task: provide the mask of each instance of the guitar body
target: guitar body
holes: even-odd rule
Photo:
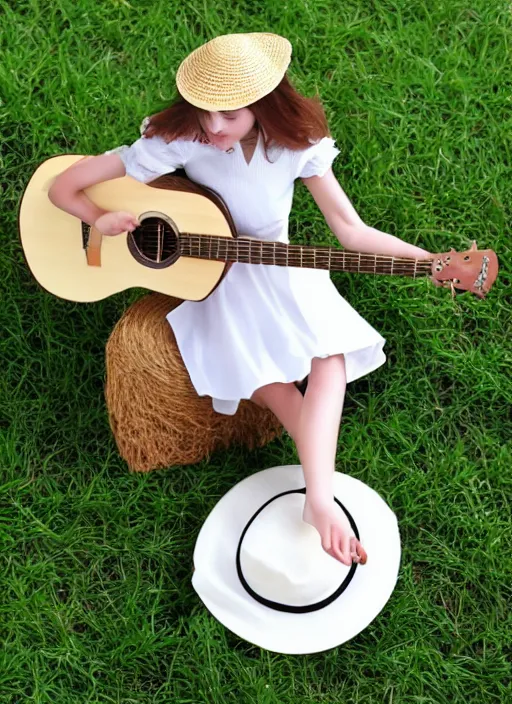
[[[80,220],[52,204],[48,197],[48,192],[57,175],[84,157],[64,154],[45,161],[34,173],[26,189],[19,209],[19,228],[23,249],[31,272],[42,287],[61,298],[79,302],[97,301],[131,287],[140,287],[188,300],[203,300],[218,285],[226,270],[226,262],[169,254],[162,262],[153,261],[137,250],[129,233],[107,237],[82,224]],[[169,175],[155,180],[150,185],[139,182],[128,176],[101,183],[87,189],[86,194],[98,206],[110,211],[124,210],[132,212],[139,218],[145,214],[166,215],[176,231],[192,233],[205,233],[227,238],[236,237],[236,230],[226,207],[216,194],[180,177]]]

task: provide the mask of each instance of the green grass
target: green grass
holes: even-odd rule
[[[509,2],[420,0],[289,0],[283,4],[260,0],[213,4],[198,1],[0,0],[1,266],[0,489],[0,611],[0,702],[74,703],[253,702],[260,704],[395,704],[512,702],[511,547],[511,269],[509,224],[511,217],[511,7]],[[293,446],[286,438],[252,453],[235,447],[193,467],[174,467],[144,476],[129,474],[109,430],[103,394],[105,344],[114,323],[142,291],[128,291],[97,304],[81,305],[55,299],[38,288],[26,268],[17,236],[17,206],[30,174],[43,159],[65,152],[96,153],[136,139],[140,120],[174,98],[174,72],[181,58],[202,42],[220,33],[271,30],[289,37],[295,49],[290,77],[305,94],[321,93],[341,153],[334,171],[366,223],[434,251],[466,248],[472,240],[498,251],[502,272],[486,301],[434,288],[429,282],[338,274],[332,277],[341,292],[387,339],[388,364],[349,387],[337,467],[376,488],[398,515],[404,556],[395,592],[379,617],[358,636],[335,651],[295,658],[266,652],[235,637],[209,615],[190,585],[194,540],[209,510],[236,481],[261,468],[297,462]],[[335,243],[304,187],[297,188],[291,228],[293,242]]]

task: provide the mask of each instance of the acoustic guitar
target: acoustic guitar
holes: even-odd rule
[[[188,300],[201,300],[207,297],[221,281],[231,262],[326,269],[338,271],[411,276],[430,276],[436,284],[459,290],[468,290],[483,298],[490,289],[498,274],[498,256],[491,250],[477,250],[475,242],[469,251],[437,254],[431,259],[421,260],[352,252],[325,246],[306,246],[257,240],[238,234],[226,205],[216,193],[175,174],[162,176],[146,185],[128,176],[104,182],[86,189],[87,196],[101,208],[112,211],[125,210],[133,212],[141,224],[136,230],[113,237],[103,236],[94,228],[54,206],[48,198],[48,191],[56,176],[84,156],[64,155],[48,159],[38,167],[27,186],[19,208],[19,226],[22,245],[31,272],[42,287],[61,298],[79,302],[96,301],[131,287],[140,287]]]

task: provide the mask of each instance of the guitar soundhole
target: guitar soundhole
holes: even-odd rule
[[[156,216],[140,217],[141,225],[128,235],[128,244],[130,251],[139,263],[152,268],[165,268],[177,260],[179,256],[179,243],[177,227],[170,219]]]

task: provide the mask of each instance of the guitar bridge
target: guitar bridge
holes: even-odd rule
[[[87,266],[101,266],[101,241],[102,237],[99,231],[82,221],[81,220],[82,241],[84,253],[86,254]]]
[[[81,220],[82,239],[83,245],[83,249],[86,250],[88,246],[90,237],[91,227],[90,225],[82,221]]]

